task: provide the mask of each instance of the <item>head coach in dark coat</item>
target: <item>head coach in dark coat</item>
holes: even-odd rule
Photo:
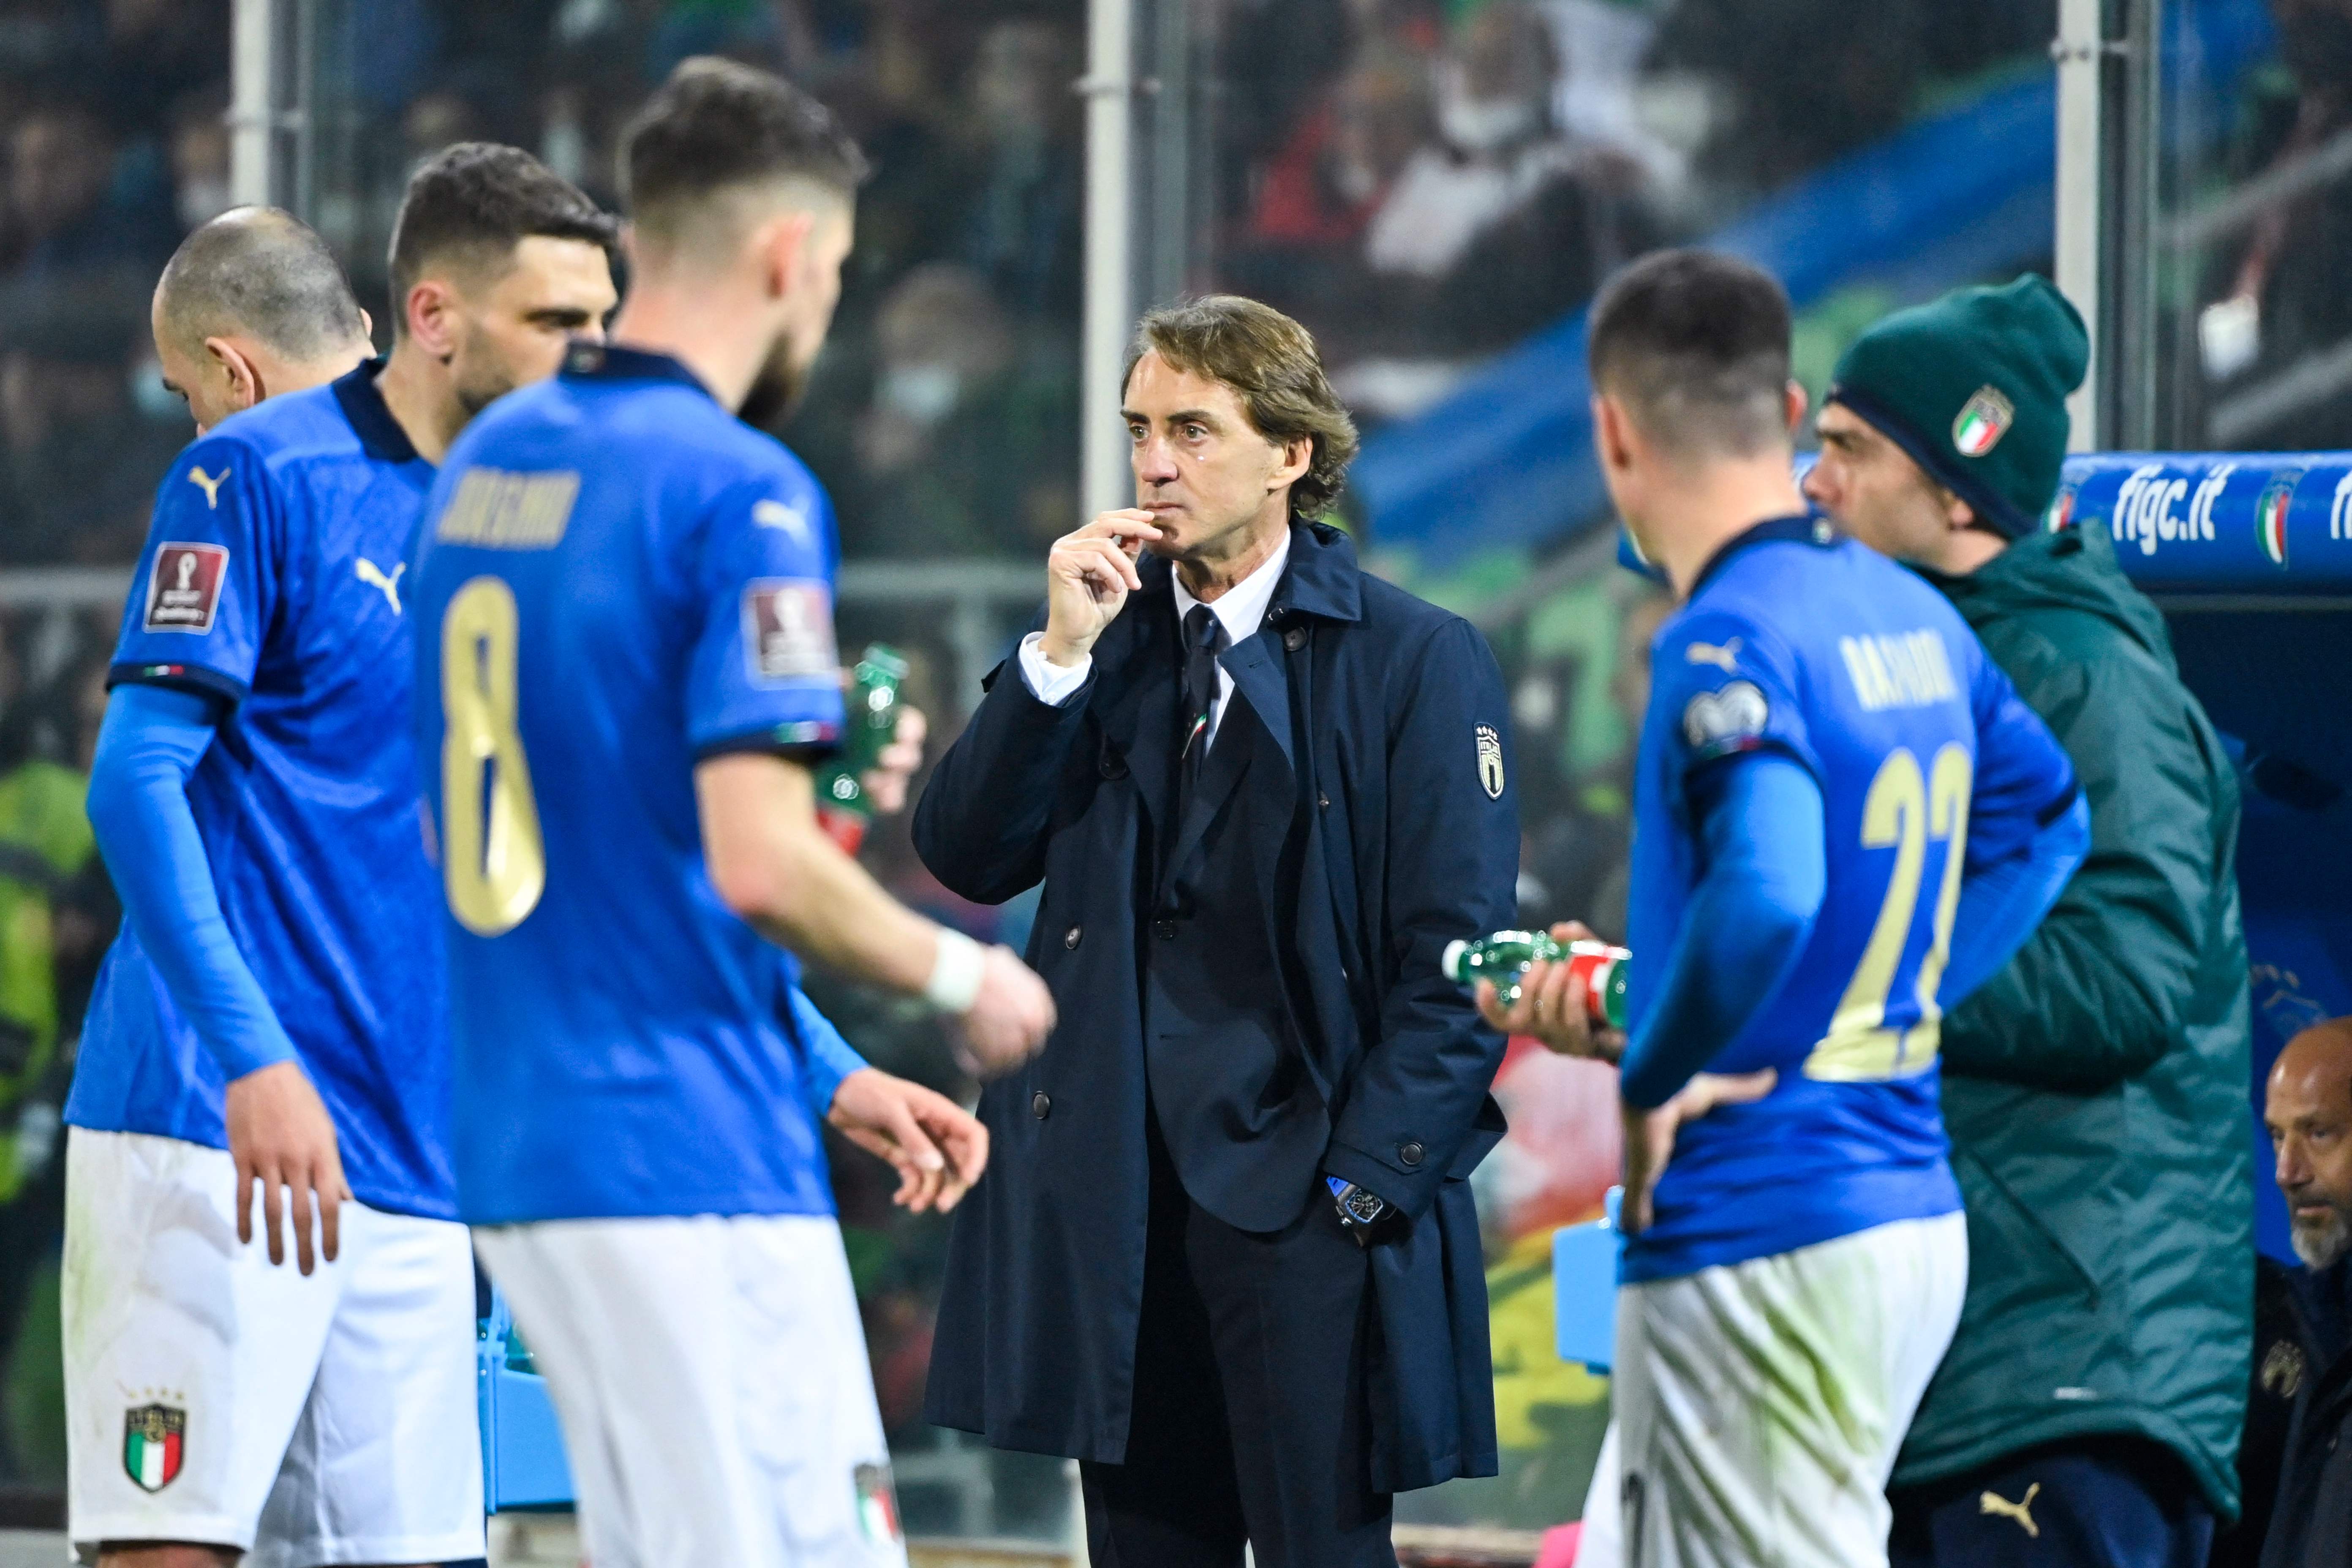
[[[948,888],[986,903],[1045,884],[1029,956],[1054,991],[1062,1021],[1041,1055],[982,1095],[992,1162],[952,1233],[927,1415],[1003,1447],[1079,1458],[1097,1568],[1234,1568],[1247,1539],[1265,1568],[1390,1563],[1389,1494],[1496,1468],[1486,1300],[1469,1173],[1503,1130],[1487,1091],[1504,1044],[1439,969],[1445,944],[1509,922],[1518,846],[1499,669],[1474,627],[1360,571],[1346,535],[1314,520],[1337,494],[1356,438],[1304,328],[1262,304],[1217,296],[1152,314],[1139,327],[1124,389],[1139,504],[1103,515],[1053,547],[1045,622],[1000,669],[917,808],[916,847]]]

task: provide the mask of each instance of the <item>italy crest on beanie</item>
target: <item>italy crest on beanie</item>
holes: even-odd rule
[[[1971,287],[1888,316],[1857,338],[1840,360],[1825,401],[1840,403],[1899,445],[1928,475],[1968,502],[1982,521],[2012,540],[2034,530],[2057,490],[2071,426],[2064,400],[2084,382],[2090,354],[2087,334],[2077,310],[2046,279],[2026,274],[2004,287]]]

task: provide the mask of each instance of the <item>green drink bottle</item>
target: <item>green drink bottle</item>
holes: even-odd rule
[[[900,689],[909,668],[904,655],[884,644],[867,646],[845,692],[845,721],[841,751],[816,779],[818,816],[828,832],[848,854],[856,854],[875,813],[861,782],[895,735],[900,707]]]
[[[1596,942],[1559,942],[1546,933],[1505,930],[1483,940],[1453,942],[1442,955],[1442,970],[1448,978],[1467,987],[1485,978],[1495,983],[1507,1007],[1519,1000],[1521,977],[1535,961],[1568,963],[1572,985],[1583,1000],[1587,1017],[1595,1028],[1624,1029],[1626,988],[1631,954],[1628,950]]]

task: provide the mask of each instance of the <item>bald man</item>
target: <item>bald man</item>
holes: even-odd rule
[[[151,325],[164,386],[187,403],[200,437],[226,418],[271,396],[327,384],[372,356],[370,319],[354,299],[339,265],[320,237],[282,209],[245,206],[222,215],[192,232],[168,263],[152,296]]]
[[[2352,1248],[2352,1016],[2318,1024],[2295,1036],[2280,1054],[2269,1078],[2264,1116],[2276,1157],[2275,1180],[2289,1207],[2293,1248],[2314,1271],[2332,1270]]]
[[[2352,1559],[2352,1016],[2321,1023],[2296,1035],[2281,1053],[2269,1077],[2263,1117],[2275,1153],[2274,1177],[2288,1206],[2293,1248],[2307,1268],[2290,1281],[2294,1336],[2266,1351],[2258,1345],[2254,1400],[2291,1393],[2294,1405],[2267,1537],[2259,1560],[2263,1568],[2336,1568]]]

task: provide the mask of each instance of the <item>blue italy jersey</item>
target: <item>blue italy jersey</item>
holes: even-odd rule
[[[811,475],[783,447],[731,416],[681,364],[659,355],[580,343],[555,381],[510,395],[478,417],[449,455],[419,535],[415,563],[420,753],[443,861],[457,1062],[454,1147],[464,1217],[479,1224],[594,1216],[831,1212],[830,1190],[800,1041],[786,1035],[793,965],[718,899],[703,861],[693,773],[698,761],[736,749],[818,753],[838,742],[843,712],[831,610],[835,551],[829,503]]]
[[[403,562],[434,475],[382,403],[371,363],[325,387],[275,397],[226,421],[186,449],[163,481],[121,625],[110,680],[155,682],[210,693],[226,705],[218,733],[187,784],[228,930],[333,1118],[350,1186],[360,1200],[394,1212],[449,1218],[457,1212],[446,1137],[448,1068],[438,931],[439,884],[425,854],[416,784]],[[226,1148],[221,1070],[179,1015],[128,921],[106,957],[88,1014],[66,1120],[83,1128],[153,1133]]]
[[[1706,1068],[1723,1074],[1777,1068],[1773,1093],[1685,1124],[1655,1194],[1654,1225],[1628,1244],[1626,1279],[1662,1279],[1790,1250],[1897,1220],[1935,1216],[1960,1208],[1938,1110],[1939,987],[1964,874],[2015,854],[2074,796],[2070,762],[1944,598],[1912,573],[1808,518],[1760,524],[1720,553],[1653,644],[1653,688],[1638,761],[1628,943],[1639,956],[1628,981],[1628,1022],[1638,1030],[1705,865],[1691,795],[1696,777],[1724,759],[1763,749],[1790,757],[1814,775],[1825,805],[1826,893],[1815,923],[1780,990]]]

